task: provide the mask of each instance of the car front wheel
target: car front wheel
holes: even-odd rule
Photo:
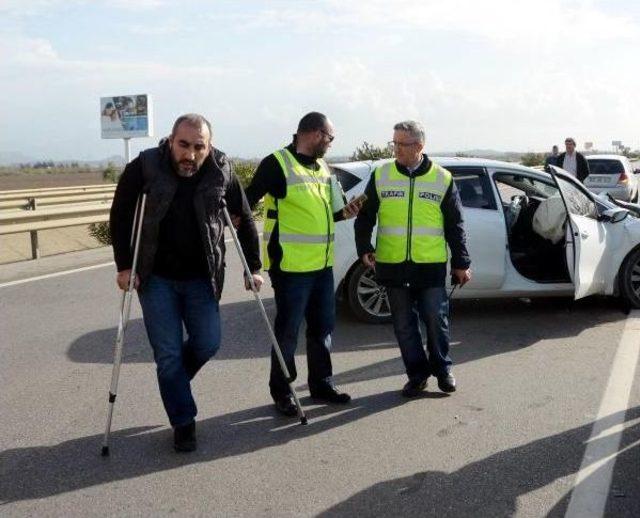
[[[349,281],[347,287],[347,298],[351,309],[357,318],[365,322],[372,323],[386,323],[391,320],[391,316],[389,302],[386,288],[380,285],[376,282],[373,270],[367,268],[364,264],[360,263],[355,268],[349,277]]]
[[[640,308],[640,247],[630,253],[624,261],[619,272],[619,291],[624,300],[633,308]]]

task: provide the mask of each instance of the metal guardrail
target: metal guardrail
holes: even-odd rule
[[[27,210],[31,210],[35,199],[35,203],[38,208],[44,206],[72,204],[91,202],[96,203],[96,202],[111,203],[114,195],[114,191],[101,192],[85,194],[57,196],[20,198],[11,200],[7,200],[0,198],[0,210],[20,209]]]
[[[104,204],[64,207],[52,207],[29,211],[12,211],[0,212],[0,235],[5,235],[24,232],[41,230],[101,222],[109,220],[110,205]]]
[[[96,223],[108,221],[115,188],[114,184],[64,188],[54,188],[10,191],[0,191],[0,235],[6,235],[19,233],[30,232],[31,240],[32,258],[37,259],[39,254],[38,231],[43,230]]]
[[[115,192],[115,184],[106,184],[108,185],[89,186],[74,188],[61,188],[41,189],[27,190],[5,191],[0,191],[0,201],[28,200],[33,198],[40,199],[65,196],[84,196],[92,194],[107,193],[111,193]]]

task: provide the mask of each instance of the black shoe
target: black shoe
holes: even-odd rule
[[[289,417],[293,417],[298,415],[297,408],[291,395],[274,399],[275,406],[278,412],[283,415]]]
[[[321,389],[310,390],[310,394],[311,398],[317,401],[321,402],[337,404],[346,404],[351,401],[351,397],[348,393],[341,392],[334,387],[328,386]]]
[[[402,396],[406,398],[412,398],[417,396],[426,389],[427,385],[427,379],[420,381],[408,381],[404,386],[402,390]]]
[[[176,452],[191,452],[195,451],[197,446],[195,430],[195,420],[189,424],[175,427],[174,430],[174,448]]]
[[[446,376],[442,376],[438,377],[438,386],[441,391],[449,393],[456,391],[456,380],[452,374],[447,374]]]

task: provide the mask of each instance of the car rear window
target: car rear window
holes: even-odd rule
[[[345,193],[349,191],[359,183],[360,183],[361,179],[355,175],[349,172],[334,166],[330,166],[332,173],[335,174],[342,187],[342,188]]]
[[[616,160],[594,159],[588,159],[590,174],[610,174],[608,175],[620,174],[624,172],[624,166],[620,161]]]

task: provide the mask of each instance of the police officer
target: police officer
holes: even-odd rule
[[[335,322],[335,297],[332,267],[334,259],[334,223],[346,217],[354,217],[358,209],[355,203],[347,205],[343,211],[333,211],[332,206],[332,185],[330,171],[323,158],[334,139],[334,126],[326,116],[317,112],[310,112],[301,119],[292,143],[261,160],[246,194],[252,208],[264,195],[263,263],[271,278],[277,310],[274,331],[291,375],[295,380],[297,374],[294,359],[299,328],[304,317],[306,323],[308,382],[311,397],[319,402],[342,404],[350,402],[350,396],[338,390],[332,381],[331,336]],[[270,392],[278,412],[287,416],[295,416],[297,412],[285,378],[273,350],[271,357]]]
[[[355,222],[355,234],[357,251],[365,265],[375,269],[376,281],[387,288],[395,336],[399,344],[408,379],[402,391],[404,397],[415,397],[426,388],[428,376],[436,376],[441,391],[452,392],[456,390],[456,382],[451,370],[452,362],[449,355],[448,297],[445,287],[448,254],[447,244],[451,251],[451,266],[453,280],[461,285],[470,280],[471,275],[459,195],[450,173],[432,161],[424,153],[425,133],[421,124],[414,121],[404,121],[395,125],[392,144],[396,161],[383,164],[373,172],[365,191],[368,197]],[[427,335],[427,355],[422,342],[419,319],[425,323]],[[375,250],[370,241],[376,220],[378,225]]]

